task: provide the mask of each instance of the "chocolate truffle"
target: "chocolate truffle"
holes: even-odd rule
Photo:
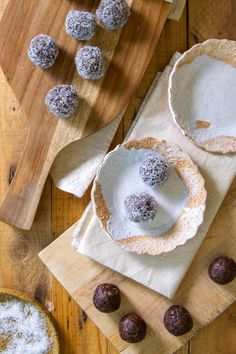
[[[81,77],[86,79],[95,80],[99,79],[103,76],[104,72],[104,61],[103,56],[101,51],[98,47],[90,46],[84,46],[84,47],[80,49],[76,56],[75,61],[78,73]]]
[[[145,184],[146,184],[150,186],[160,186],[164,184],[167,180],[169,176],[169,165],[167,159],[162,156],[158,154],[156,155],[151,155],[146,158],[142,163],[139,169],[139,173],[143,180]]]
[[[68,12],[66,19],[65,26],[67,34],[76,39],[81,41],[90,40],[94,35],[96,31],[96,19],[95,15],[89,12],[73,10],[72,10]]]
[[[210,278],[215,282],[219,284],[225,284],[229,283],[234,280],[234,279],[236,275],[236,265],[235,261],[231,258],[224,256],[220,256],[213,261],[209,267],[209,270],[208,270]]]
[[[147,326],[145,322],[141,317],[134,313],[130,313],[122,317],[119,323],[119,329],[120,337],[125,341],[129,343],[135,343],[140,342],[145,338],[147,330]]]
[[[93,302],[95,306],[100,312],[109,313],[116,311],[120,306],[121,300],[119,288],[115,285],[113,284],[105,283],[97,286],[94,293],[93,298]]]
[[[118,29],[123,27],[126,23],[127,22],[130,15],[130,10],[125,0],[102,0],[98,8],[97,7],[96,15],[101,24],[107,29],[110,30]]]
[[[78,102],[79,100],[76,92],[74,88],[70,85],[57,85],[49,91],[46,97],[45,102],[48,108],[51,112],[52,113],[58,117],[66,118],[73,114],[76,110],[78,106]]]
[[[157,203],[155,199],[150,195],[147,193],[134,193],[136,194],[131,194],[126,197],[124,201],[124,204],[127,215],[130,220],[134,222],[147,222],[153,220],[156,214],[157,210]]]
[[[192,329],[193,325],[193,321],[191,316],[188,310],[182,306],[178,305],[172,305],[166,312],[164,318],[164,324],[166,328],[171,334],[175,336],[179,336],[183,335],[187,333]]]
[[[41,34],[32,39],[28,49],[28,56],[31,61],[37,66],[41,68],[45,69],[49,68],[53,66],[59,53],[58,47],[53,38],[47,35]]]

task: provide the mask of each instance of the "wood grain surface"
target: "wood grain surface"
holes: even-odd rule
[[[42,198],[35,222],[31,231],[19,231],[0,223],[1,236],[0,253],[0,286],[7,286],[23,290],[39,299],[45,306],[51,310],[57,322],[62,341],[62,353],[71,354],[113,354],[118,353],[84,314],[82,317],[82,311],[68,295],[59,283],[48,272],[37,257],[37,253],[64,231],[80,217],[89,200],[89,192],[81,199],[77,199],[56,189],[49,179],[45,186]],[[175,50],[184,51],[188,46],[212,37],[217,38],[227,38],[236,40],[236,29],[235,25],[236,5],[234,0],[190,0],[186,10],[178,23],[168,21],[162,34],[161,39],[142,82],[134,98],[126,111],[124,119],[114,139],[113,147],[123,139],[157,71],[162,70]],[[27,133],[26,118],[20,109],[1,71],[0,73],[0,137],[1,141],[0,158],[0,190],[2,198],[8,186],[9,179],[13,174],[19,160]],[[235,303],[227,311],[180,350],[177,354],[235,354],[236,308]],[[234,183],[225,201],[225,206],[217,217],[216,222],[211,230],[212,237],[223,224],[226,214],[231,213],[231,208],[235,208],[235,193],[236,183]],[[231,232],[235,231],[236,220],[231,218],[230,225]],[[1,0],[0,5],[0,14],[9,0]]]
[[[95,81],[82,79],[75,71],[74,58],[77,52],[84,44],[68,36],[64,28],[64,23],[68,11],[77,7],[73,1],[61,0],[47,0],[43,1],[35,0],[9,0],[7,7],[0,23],[0,65],[15,95],[27,118],[28,124],[28,134],[24,150],[16,171],[15,175],[0,207],[0,220],[17,227],[27,230],[31,228],[42,190],[51,166],[57,153],[68,144],[91,134],[101,129],[124,110],[136,90],[145,71],[157,43],[170,9],[170,4],[162,0],[143,2],[143,0],[127,0],[132,12],[129,20],[122,30],[108,31],[97,25],[97,32],[91,41],[85,44],[98,46],[102,51],[105,58],[106,68],[104,77]],[[47,108],[44,102],[47,92],[57,84],[72,82],[77,91],[80,101],[77,112],[67,119],[57,119]],[[58,45],[60,53],[54,66],[46,71],[34,66],[27,57],[27,49],[32,38],[42,32],[51,35]],[[100,0],[86,0],[81,7],[94,12]]]

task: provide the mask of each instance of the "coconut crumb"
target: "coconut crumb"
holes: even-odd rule
[[[0,348],[0,352],[4,354],[49,354],[53,342],[49,337],[47,331],[46,323],[40,311],[34,306],[26,302],[15,300],[0,302],[0,336],[1,342],[6,343],[4,349]]]

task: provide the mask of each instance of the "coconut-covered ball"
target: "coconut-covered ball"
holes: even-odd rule
[[[41,68],[45,69],[49,68],[53,66],[59,53],[59,50],[57,45],[53,39],[53,38],[47,35],[41,34],[32,39],[28,49],[28,56],[31,61],[37,66]]]
[[[127,196],[124,201],[124,204],[127,215],[130,220],[134,222],[147,222],[153,220],[157,212],[157,203],[155,199],[150,194],[146,193],[135,193]]]
[[[78,102],[79,100],[76,92],[72,85],[58,85],[54,87],[48,92],[48,93],[45,100],[45,103],[50,111],[55,115],[58,117],[66,118],[73,114],[76,110],[78,106]]]
[[[143,161],[139,169],[139,173],[143,180],[145,184],[149,185],[150,186],[160,186],[164,184],[167,180],[169,176],[169,164],[167,160],[167,159],[160,155],[150,155]]]
[[[84,47],[80,49],[76,56],[75,60],[77,71],[80,76],[85,79],[96,80],[100,79],[103,76],[104,72],[104,68],[105,68],[103,55],[101,51],[98,47],[92,46],[84,46]]]
[[[236,276],[236,265],[235,261],[231,258],[224,256],[220,256],[215,259],[210,265],[208,270],[210,278],[215,282],[219,284],[227,284],[234,280]]]
[[[130,10],[125,0],[102,0],[98,8],[97,7],[96,15],[100,22],[106,29],[111,30],[122,28],[126,23],[127,22],[130,15]]]
[[[94,35],[96,31],[96,19],[95,15],[89,12],[84,11],[70,10],[66,18],[65,26],[67,34],[76,39],[81,41],[90,40]]]

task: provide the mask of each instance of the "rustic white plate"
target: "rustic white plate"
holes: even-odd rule
[[[178,146],[165,141],[152,138],[145,138],[128,142],[118,147],[106,156],[96,176],[92,192],[92,198],[94,209],[100,221],[102,226],[112,239],[119,243],[124,249],[141,254],[146,253],[153,255],[169,252],[196,235],[199,226],[203,221],[206,198],[206,191],[204,185],[204,181],[197,168],[189,156],[184,153]],[[134,223],[128,219],[124,209],[124,200],[127,195],[136,192],[147,192],[155,197],[159,206],[157,215],[152,222],[144,223]],[[139,166],[145,157],[155,152],[166,157],[170,165],[170,177],[163,186],[154,188],[146,185],[139,175]]]
[[[171,74],[169,84],[169,102],[172,113],[177,123],[186,135],[192,139],[198,146],[208,151],[221,153],[236,152],[236,41],[210,39],[201,44],[196,45],[182,55],[175,65]]]

